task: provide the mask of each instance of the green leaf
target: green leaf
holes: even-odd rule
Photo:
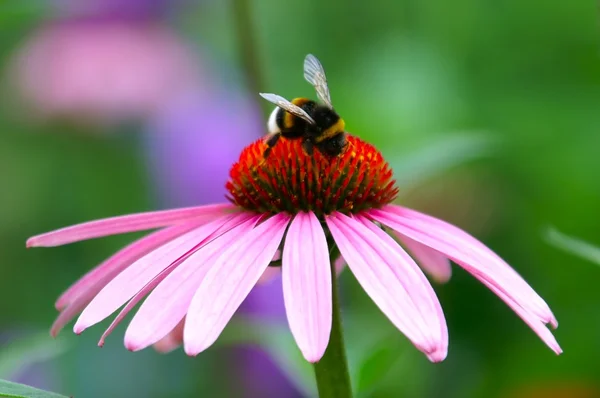
[[[545,235],[547,242],[560,249],[600,265],[600,248],[582,240],[566,235],[554,228],[551,227],[546,230]]]
[[[50,338],[47,332],[40,332],[10,341],[3,345],[3,349],[0,353],[0,377],[10,378],[26,367],[34,363],[40,362],[54,358],[66,351],[68,345],[62,340],[57,340]]]
[[[21,398],[66,398],[66,396],[38,389],[25,385],[4,380],[0,380],[0,397]]]

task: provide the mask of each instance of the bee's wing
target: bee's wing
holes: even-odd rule
[[[313,54],[308,54],[304,61],[304,77],[309,83],[315,87],[318,98],[330,108],[333,108],[331,100],[325,73],[323,67],[317,58]]]
[[[260,93],[260,96],[288,112],[312,124],[315,124],[315,122],[308,113],[301,108],[282,97],[278,95],[269,93]]]

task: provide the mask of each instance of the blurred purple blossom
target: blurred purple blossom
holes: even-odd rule
[[[184,206],[223,201],[225,194],[225,184],[230,166],[236,161],[243,147],[257,138],[262,131],[259,115],[252,103],[234,90],[220,92],[209,87],[203,87],[192,93],[188,93],[170,102],[151,119],[148,131],[147,143],[151,169],[157,182],[158,195],[170,206]]]

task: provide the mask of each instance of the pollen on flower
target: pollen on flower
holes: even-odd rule
[[[393,201],[398,192],[391,168],[376,148],[356,137],[347,135],[348,144],[343,153],[334,157],[327,157],[316,150],[309,156],[302,147],[300,139],[291,139],[281,138],[266,159],[263,154],[266,148],[265,138],[256,141],[243,150],[237,163],[232,166],[229,180],[226,187],[230,194],[228,198],[235,204],[248,210],[264,213],[273,213],[286,212],[294,214],[300,211],[312,211],[321,216],[336,211],[348,214],[381,207]]]

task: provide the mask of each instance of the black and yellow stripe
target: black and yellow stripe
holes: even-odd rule
[[[339,134],[340,133],[344,132],[345,127],[345,123],[343,119],[339,118],[334,124],[324,130],[315,140],[318,143],[322,142]]]

